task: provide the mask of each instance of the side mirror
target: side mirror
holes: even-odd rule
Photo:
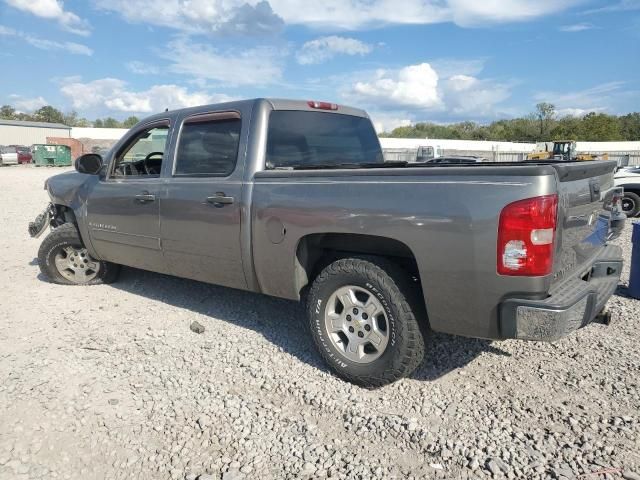
[[[80,173],[93,175],[97,175],[100,171],[103,165],[103,161],[102,157],[98,154],[92,153],[88,153],[80,156],[75,160],[75,169]]]

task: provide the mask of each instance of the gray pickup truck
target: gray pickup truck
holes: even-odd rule
[[[120,264],[289,299],[307,301],[309,330],[321,356],[340,377],[364,386],[380,386],[409,374],[421,363],[429,330],[472,337],[552,341],[592,322],[608,319],[603,307],[616,288],[622,268],[621,248],[607,243],[623,229],[622,190],[614,186],[614,161],[448,164],[413,164],[383,161],[380,145],[368,116],[361,110],[324,102],[258,99],[183,109],[154,115],[137,124],[103,157],[89,153],[75,160],[76,171],[53,176],[45,184],[52,202],[29,228],[33,237],[52,227],[38,251],[40,269],[54,283],[82,285],[113,282]]]

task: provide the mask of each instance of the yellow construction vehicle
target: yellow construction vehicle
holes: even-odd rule
[[[572,140],[568,140],[566,141],[559,141],[538,143],[535,151],[527,155],[527,160],[543,160],[554,159],[564,161],[573,161],[608,160],[608,154],[606,153],[601,155],[585,153],[578,154],[576,151],[576,142]]]

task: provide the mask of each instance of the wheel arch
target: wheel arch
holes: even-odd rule
[[[632,184],[630,185],[622,185],[623,188],[625,193],[629,192],[634,193],[637,195],[640,195],[640,184]]]
[[[65,223],[74,223],[78,228],[78,223],[76,215],[74,211],[70,206],[59,203],[52,203],[54,215],[52,219],[51,217],[52,226],[59,226]]]
[[[94,258],[101,259],[93,247],[89,233],[88,226],[86,222],[85,208],[85,204],[75,205],[69,205],[55,200],[52,204],[53,210],[51,221],[51,226],[55,228],[65,223],[70,223],[74,224],[78,231],[82,242],[89,252]]]
[[[305,291],[321,271],[332,262],[342,258],[364,256],[373,256],[387,258],[402,267],[417,283],[421,283],[416,257],[410,247],[401,241],[388,237],[367,234],[345,233],[314,233],[302,237],[298,242],[295,255],[295,289],[302,298]]]

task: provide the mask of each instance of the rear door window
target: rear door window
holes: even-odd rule
[[[177,150],[174,176],[228,176],[235,170],[240,139],[241,123],[238,113],[229,113],[202,115],[188,119],[183,124]]]
[[[356,164],[371,163],[383,163],[384,161],[378,138],[371,122],[368,118],[355,116],[321,112],[295,111],[273,111],[270,115],[268,132],[266,169],[314,165],[336,165],[348,163]]]

